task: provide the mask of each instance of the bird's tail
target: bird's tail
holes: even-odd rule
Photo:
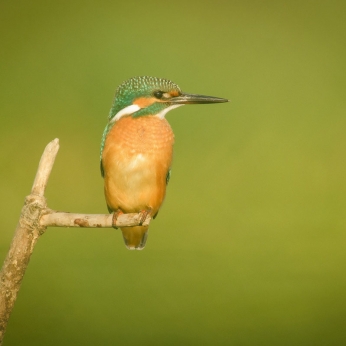
[[[142,250],[145,246],[148,234],[148,226],[135,226],[133,227],[121,227],[121,229],[126,247],[130,250]]]

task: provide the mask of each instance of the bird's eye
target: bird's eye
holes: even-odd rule
[[[157,99],[161,99],[163,96],[164,92],[159,90],[155,91],[153,94]]]

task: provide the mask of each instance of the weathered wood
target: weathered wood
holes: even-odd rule
[[[59,140],[55,139],[47,145],[41,158],[35,180],[30,195],[26,197],[24,205],[22,209],[19,221],[8,253],[0,273],[0,345],[2,343],[7,324],[17,296],[25,272],[35,245],[40,235],[45,232],[45,227],[41,226],[39,221],[42,214],[46,207],[46,200],[44,196],[45,188],[59,148]]]
[[[41,226],[48,227],[48,226],[55,227],[80,227],[95,228],[112,227],[112,222],[113,214],[80,214],[60,212],[50,210],[46,210],[47,214],[42,215],[40,222]],[[141,214],[133,213],[126,214],[120,214],[117,219],[116,223],[116,227],[133,226],[139,225],[141,217]],[[149,225],[151,218],[149,215],[143,223],[143,225]]]
[[[53,167],[57,154],[59,150],[59,139],[56,138],[47,145],[42,156],[41,157],[38,168],[32,188],[31,194],[34,195],[44,196],[45,189],[47,185],[49,177]]]
[[[45,189],[59,149],[59,140],[55,139],[47,145],[41,158],[30,195],[26,197],[25,201],[15,233],[8,253],[0,273],[0,346],[2,344],[8,321],[16,299],[23,278],[35,245],[40,235],[44,233],[47,227],[93,227],[97,228],[106,227],[112,227],[113,214],[77,214],[54,211],[48,208],[44,195]],[[122,214],[117,217],[116,227],[132,226],[136,226],[140,224],[142,214]],[[149,215],[142,225],[148,225],[151,219]]]

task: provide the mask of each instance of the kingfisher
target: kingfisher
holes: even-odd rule
[[[152,219],[156,217],[165,197],[166,187],[170,179],[174,139],[174,134],[165,116],[169,111],[186,104],[203,104],[228,102],[227,99],[196,94],[190,94],[182,92],[178,85],[167,79],[145,76],[131,78],[123,82],[116,90],[113,104],[108,117],[108,122],[102,136],[100,160],[101,173],[104,180],[104,193],[109,212],[113,214],[113,227],[116,228],[116,221],[118,216],[123,213],[140,213],[141,221],[139,226],[127,227],[121,227],[121,229],[126,247],[132,250],[140,250],[144,248],[148,234],[148,226],[141,225],[149,214]]]

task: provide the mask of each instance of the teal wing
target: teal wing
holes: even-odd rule
[[[104,168],[102,162],[102,155],[105,143],[106,138],[108,133],[110,129],[113,124],[107,124],[107,125],[104,130],[101,141],[100,156],[100,166],[101,176],[104,177]]]
[[[166,176],[166,186],[168,184],[171,177],[171,169],[169,169]]]
[[[100,167],[101,175],[104,179],[104,170],[103,166],[102,159],[100,159]]]
[[[166,185],[167,185],[170,179],[171,175],[171,169],[169,169],[166,176]],[[154,220],[157,216],[158,214],[158,211],[153,217]]]

